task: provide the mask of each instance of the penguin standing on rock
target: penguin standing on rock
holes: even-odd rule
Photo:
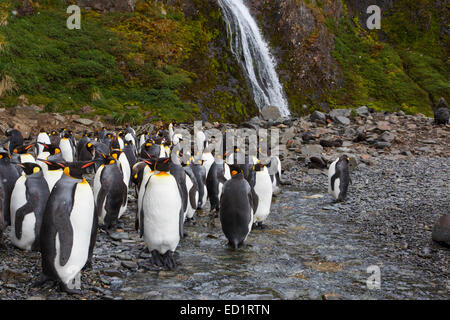
[[[89,184],[82,176],[86,168],[94,164],[94,162],[64,164],[64,174],[54,187],[47,202],[41,228],[40,239],[42,270],[41,278],[34,286],[39,286],[50,280],[58,281],[62,290],[72,294],[81,293],[77,284],[80,280],[80,273],[83,267],[90,264],[97,233],[97,220],[95,214],[95,208],[93,192]]]
[[[42,171],[38,164],[32,163],[18,164],[23,168],[24,174],[16,182],[11,198],[11,242],[17,247],[24,250],[38,251],[39,247],[39,238],[42,219],[50,192]]]
[[[351,182],[349,171],[349,159],[347,155],[342,155],[331,164],[328,171],[328,192],[335,198],[336,202],[341,202],[345,200],[347,195],[348,187]]]
[[[225,182],[220,200],[220,209],[219,213],[222,229],[231,246],[236,249],[243,244],[251,230],[251,227],[253,223],[253,215],[257,208],[258,199],[255,199],[255,195],[252,191],[250,185],[244,177],[244,166],[235,164],[230,165],[231,175],[231,179]]]
[[[145,187],[145,192],[143,198],[142,207],[140,211],[139,226],[139,233],[141,237],[143,236],[148,248],[152,255],[152,262],[158,266],[170,269],[174,269],[176,265],[173,255],[177,247],[183,232],[183,224],[184,216],[183,203],[179,184],[176,179],[170,172],[170,158],[164,158],[157,161],[155,167],[155,172],[149,179]]]
[[[449,111],[448,106],[444,98],[440,98],[439,102],[434,110],[434,123],[438,125],[444,125],[449,123]]]

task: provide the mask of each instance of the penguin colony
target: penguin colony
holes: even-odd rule
[[[246,158],[244,164],[238,164],[237,157],[239,150],[236,145],[232,154],[224,154],[224,158],[214,155],[215,146],[201,130],[194,139],[202,152],[195,154],[192,149],[185,162],[180,146],[183,136],[176,132],[177,123],[173,122],[166,128],[155,133],[145,132],[138,136],[129,125],[125,129],[110,131],[106,129],[90,133],[85,131],[77,141],[73,132],[67,129],[40,132],[32,143],[27,146],[19,130],[10,129],[6,132],[7,140],[1,142],[0,153],[0,248],[3,241],[5,227],[11,225],[9,237],[13,245],[21,249],[41,252],[41,275],[35,286],[41,285],[48,281],[57,281],[61,290],[71,293],[80,293],[80,274],[83,269],[92,267],[92,257],[99,227],[108,231],[115,227],[127,209],[129,187],[136,192],[138,202],[135,223],[136,231],[145,242],[151,255],[151,262],[160,267],[172,269],[177,265],[173,255],[180,241],[184,236],[183,228],[185,221],[194,219],[195,211],[203,209],[209,198],[212,213],[219,216],[223,232],[232,248],[236,249],[243,245],[252,228],[265,228],[264,224],[270,213],[272,197],[279,193],[281,180],[281,163],[278,157],[271,157],[268,163],[263,163],[255,157]],[[345,200],[349,183],[348,157],[342,156],[331,164],[329,171],[329,193],[338,201]],[[91,186],[83,176],[89,173],[96,174]],[[275,167],[274,173],[269,173],[269,167]],[[221,144],[225,151],[225,140]]]

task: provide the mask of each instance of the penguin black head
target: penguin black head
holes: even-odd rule
[[[39,130],[40,133],[45,133],[46,132],[44,128],[40,128],[40,132]]]
[[[93,155],[95,151],[95,147],[93,143],[89,142],[86,145],[87,150]]]
[[[259,171],[263,171],[264,169],[265,166],[266,168],[266,164],[258,163],[253,166],[253,170],[259,172]]]
[[[122,151],[118,149],[115,149],[110,152],[110,156],[116,160],[118,160],[120,156],[122,153]]]
[[[343,155],[339,158],[339,161],[342,161],[347,163],[348,164],[350,160],[350,158],[346,155],[345,154]]]
[[[18,164],[17,165],[22,168],[26,175],[31,175],[37,173],[41,171],[41,167],[35,163],[28,162],[24,162],[26,163]]]
[[[86,173],[86,169],[94,165],[96,163],[93,161],[79,161],[81,162],[66,163],[68,162],[63,163],[65,167],[64,168],[64,172],[67,176],[78,179],[83,179],[83,174]]]
[[[230,164],[229,166],[231,175],[232,177],[236,176],[240,174],[243,174],[244,170],[244,165],[240,164]]]
[[[23,154],[27,153],[29,149],[34,145],[32,144],[26,146],[25,145],[19,146],[13,149],[13,153],[18,154]]]
[[[0,148],[0,160],[5,159],[11,159],[11,157],[8,151],[2,148]]]
[[[153,170],[157,171],[166,172],[170,171],[171,158],[160,158],[156,161],[155,165],[155,169]]]

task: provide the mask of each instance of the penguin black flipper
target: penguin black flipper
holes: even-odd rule
[[[196,206],[192,206],[193,209],[195,209],[197,208],[196,205],[195,197],[197,192],[198,192],[198,187],[197,183],[194,183],[192,187],[189,191],[189,200],[190,204],[194,205]]]
[[[29,200],[28,202],[28,196],[27,199],[27,203],[16,211],[15,220],[15,232],[16,238],[20,240],[22,235],[22,224],[24,219],[27,214],[29,214],[33,212],[33,207]]]
[[[28,177],[25,183],[26,187],[26,195],[27,203],[30,203],[33,209],[36,221],[35,224],[35,233],[36,237],[31,249],[33,251],[39,250],[40,239],[40,230],[42,223],[43,217],[48,199],[50,195],[50,190],[49,190],[47,181],[44,178],[42,171],[32,176]]]
[[[88,258],[84,268],[92,268],[92,261],[93,251],[96,241],[98,229],[98,217],[96,213],[97,212],[94,212],[93,219],[93,223],[91,233],[90,243],[89,247]]]
[[[255,191],[253,187],[252,188],[251,186],[250,191],[248,194],[249,198],[249,202],[254,214],[256,213],[258,206],[259,199],[258,196]]]
[[[55,204],[52,202],[51,209],[54,214],[54,220],[60,244],[60,265],[63,266],[65,265],[70,257],[72,249],[73,243],[73,230],[70,219],[70,214],[72,210],[73,206],[73,201],[75,194],[77,184],[73,184],[72,193],[70,197],[66,197],[66,201]],[[52,208],[53,204],[56,208]]]

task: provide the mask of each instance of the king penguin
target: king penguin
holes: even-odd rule
[[[126,206],[127,200],[127,187],[124,182],[121,170],[116,160],[110,156],[105,159],[105,163],[101,165],[94,178],[94,196],[96,212],[98,219],[99,225],[104,227],[105,229],[109,229],[117,223],[121,210]]]
[[[39,236],[44,212],[50,193],[48,186],[41,169],[38,164],[32,163],[18,164],[23,168],[24,174],[16,181],[14,189],[11,196],[10,213],[11,211],[11,229],[10,238],[12,243],[17,247],[24,250],[30,250],[35,251],[39,250]]]
[[[10,224],[10,203],[11,195],[13,191],[15,184],[20,175],[19,171],[15,165],[10,162],[11,158],[8,151],[0,147],[0,245],[2,245],[2,235],[4,228]]]
[[[35,155],[37,156],[43,152],[44,150],[44,145],[51,145],[50,138],[46,132],[45,129],[40,129],[40,131],[36,139]]]
[[[336,202],[341,202],[346,199],[348,187],[351,181],[350,177],[348,164],[349,160],[348,155],[342,155],[331,164],[328,171],[328,192],[335,198]]]
[[[50,280],[58,281],[61,289],[71,294],[81,293],[77,284],[80,279],[80,273],[83,267],[90,264],[97,233],[97,223],[93,193],[89,184],[82,176],[84,169],[94,164],[94,162],[65,164],[64,174],[54,187],[48,199],[42,223],[40,238],[42,269],[41,279],[34,286],[39,286]]]
[[[230,165],[231,174],[232,178],[224,183],[223,190],[220,200],[220,204],[219,215],[222,229],[230,245],[235,249],[236,249],[243,244],[251,230],[251,227],[253,223],[253,215],[257,208],[258,199],[255,199],[255,195],[252,191],[250,185],[244,177],[244,165],[232,164],[234,165]]]
[[[206,169],[203,165],[203,160],[194,158],[192,163],[191,164],[191,168],[195,176],[197,181],[199,197],[197,207],[197,209],[202,210],[204,206],[206,203],[208,195],[207,191],[206,182]]]
[[[188,196],[188,202],[184,217],[184,219],[192,220],[198,205],[199,196],[198,189],[198,185],[197,180],[192,169],[190,165],[190,160],[187,160],[183,165],[186,175],[186,185]]]
[[[139,235],[143,237],[152,256],[152,262],[158,266],[170,269],[174,269],[176,265],[173,255],[177,247],[183,232],[183,221],[184,217],[183,204],[179,184],[176,179],[170,172],[170,158],[163,158],[158,160],[155,166],[156,173],[151,176],[146,185],[139,220]]]

